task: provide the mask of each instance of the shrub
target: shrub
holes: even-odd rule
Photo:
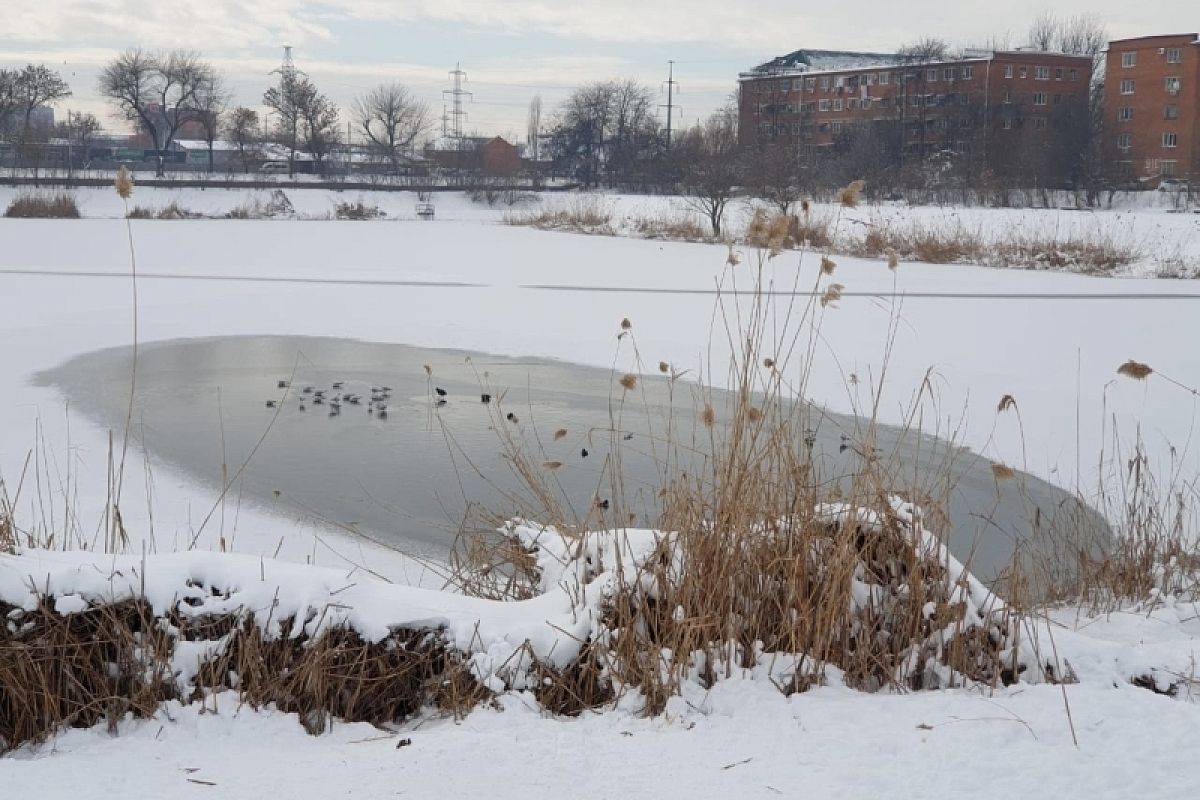
[[[192,211],[179,205],[177,201],[173,200],[161,208],[155,209],[151,207],[136,206],[129,210],[126,217],[133,219],[180,220],[187,219],[198,219],[204,217],[201,213]]]
[[[386,218],[386,212],[377,206],[367,204],[360,200],[356,203],[340,202],[335,205],[334,212],[335,219],[342,220],[356,220],[360,221]]]
[[[23,194],[14,198],[5,211],[4,217],[15,218],[80,218],[80,213],[75,198],[70,193],[61,192],[52,194]]]

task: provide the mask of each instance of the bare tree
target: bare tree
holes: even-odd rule
[[[336,105],[327,97],[321,93],[309,82],[305,79],[302,91],[298,94],[301,125],[302,145],[306,152],[313,157],[315,169],[319,174],[322,170],[325,158],[340,141],[339,111]]]
[[[896,108],[901,123],[897,130],[905,137],[910,129],[909,118],[915,116],[912,125],[917,132],[919,160],[924,160],[928,150],[928,129],[927,120],[929,109],[926,65],[946,61],[951,54],[945,41],[932,37],[925,37],[898,49],[900,63],[913,68],[900,74],[901,89]],[[902,163],[907,145],[907,139],[902,143],[899,153]]]
[[[10,128],[13,116],[18,107],[16,83],[18,73],[16,70],[0,69],[0,139],[5,138]]]
[[[540,92],[530,102],[528,114],[527,137],[529,156],[536,165],[539,157],[539,141],[541,129],[541,121],[543,104]]]
[[[30,64],[15,74],[11,89],[15,103],[14,112],[20,116],[20,128],[17,140],[22,159],[27,159],[26,147],[30,140],[32,115],[36,109],[52,105],[59,100],[70,96],[71,92],[68,85],[57,72],[43,65]]]
[[[587,185],[597,185],[602,175],[606,175],[610,184],[631,174],[642,163],[652,160],[658,137],[657,123],[653,114],[653,95],[649,88],[633,80],[589,83],[572,92],[561,108],[552,135],[552,143],[558,159]]]
[[[297,75],[293,72],[285,72],[282,76],[279,86],[269,88],[264,94],[263,105],[275,112],[274,134],[276,141],[288,148],[289,177],[294,174],[295,153],[299,150],[301,141],[302,96],[305,92],[303,85],[308,83],[306,78]]]
[[[379,86],[354,101],[353,112],[355,121],[366,137],[372,150],[384,156],[391,164],[393,171],[398,171],[405,155],[411,152],[418,139],[429,131],[433,123],[429,107],[402,84],[394,82]]]
[[[86,165],[90,155],[91,144],[95,137],[102,129],[100,122],[93,114],[80,112],[72,113],[68,112],[67,120],[56,125],[56,136],[66,140],[80,155],[80,160]],[[73,165],[73,159],[68,159],[68,169]]]
[[[152,55],[136,50],[127,50],[105,66],[99,78],[99,92],[116,106],[119,115],[138,126],[152,139],[156,152],[156,174],[161,177],[165,172],[165,157],[179,130],[184,124],[197,119],[197,95],[212,78],[212,66],[201,60],[196,52],[178,50]]]
[[[197,89],[194,106],[197,120],[203,130],[208,152],[208,173],[214,170],[214,158],[213,147],[219,131],[221,118],[232,96],[230,91],[226,88],[223,77],[215,71],[211,71],[207,78]]]
[[[721,237],[725,209],[742,177],[738,148],[737,125],[737,108],[727,106],[711,115],[705,123],[685,132],[673,147],[672,154],[680,162],[683,178],[683,188],[691,207],[707,216],[714,237]]]
[[[761,141],[746,153],[746,175],[749,185],[756,195],[769,203],[784,214],[789,214],[793,205],[803,198],[802,182],[803,156],[800,144],[787,141],[766,141]]]
[[[241,163],[244,171],[249,171],[250,161],[254,156],[259,140],[260,119],[257,110],[240,106],[233,109],[226,115],[224,131],[224,135],[237,146]]]
[[[1051,11],[1044,11],[1031,22],[1027,35],[1028,45],[1040,51],[1053,51],[1060,36],[1060,25],[1056,16]]]

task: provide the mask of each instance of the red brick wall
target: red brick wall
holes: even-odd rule
[[[739,139],[745,145],[774,141],[789,142],[821,147],[831,145],[842,127],[849,123],[885,119],[923,122],[925,145],[953,146],[979,137],[985,117],[995,130],[994,136],[1007,134],[999,121],[1006,105],[1011,107],[1012,116],[1051,118],[1072,103],[1086,103],[1091,75],[1091,60],[1055,53],[996,53],[991,59],[981,58],[935,64],[885,68],[871,68],[742,79],[739,106]],[[911,106],[913,95],[934,96],[932,105]],[[917,130],[905,131],[906,146],[921,138]],[[975,128],[958,128],[964,117],[974,117]],[[864,84],[871,103],[864,108],[862,102]],[[905,104],[902,116],[896,104],[903,96]],[[1044,80],[1038,78],[1038,67],[1046,71]],[[1034,100],[1045,100],[1045,106],[1034,105]],[[1012,103],[1005,104],[1006,90]],[[1008,66],[1013,76],[1005,77]]]
[[[1134,179],[1155,178],[1172,174],[1181,178],[1200,179],[1200,69],[1200,45],[1195,44],[1196,33],[1138,38],[1111,42],[1106,60],[1105,95],[1105,154],[1114,164],[1116,177]],[[1177,94],[1169,94],[1166,88],[1167,77],[1179,77],[1180,88]],[[1165,112],[1168,105],[1176,106],[1177,118],[1167,120]],[[1175,134],[1175,147],[1164,146],[1164,134]],[[1125,66],[1123,60],[1126,53],[1136,54],[1134,66]],[[1180,63],[1171,63],[1167,56],[1176,49],[1180,55]],[[1132,118],[1122,120],[1122,108],[1131,110]]]

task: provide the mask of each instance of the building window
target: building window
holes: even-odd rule
[[[1036,106],[1043,106],[1047,105],[1048,94],[1039,92],[1034,94],[1033,104]]]
[[[919,107],[921,103],[921,95],[913,95],[910,99],[910,106],[915,107]]]
[[[1118,109],[1118,120],[1123,122],[1133,120],[1133,107],[1122,107]]]
[[[1133,138],[1131,133],[1123,133],[1117,136],[1117,148],[1123,151],[1129,151],[1132,147],[1132,140]]]
[[[820,79],[820,87],[822,91],[828,91],[830,87],[830,81],[828,77],[824,77]]]
[[[1035,69],[1035,80],[1050,80],[1050,71],[1048,67],[1038,66]]]
[[[845,83],[845,76],[837,76],[834,80],[834,86],[839,89],[844,87]]]
[[[1074,68],[1069,70],[1069,79],[1074,82],[1078,80],[1079,70]]]
[[[1137,55],[1136,51],[1129,51],[1121,53],[1121,64],[1123,68],[1128,68],[1135,67],[1137,63]]]
[[[1064,79],[1064,68],[1055,68],[1055,80],[1060,81]]]
[[[841,132],[843,127],[843,123],[838,121],[834,121],[830,126],[831,132],[836,134]]]
[[[938,79],[938,69],[927,69],[926,80],[930,82],[936,82]]]
[[[1178,94],[1181,87],[1181,82],[1179,77],[1167,77],[1165,80],[1165,89],[1168,94]]]
[[[815,79],[811,78],[805,79],[805,88],[807,92],[811,93],[815,91],[816,83]]]
[[[870,86],[875,85],[876,81],[876,74],[867,74],[865,77],[865,81],[866,85]]]
[[[839,98],[833,101],[833,111],[838,112],[843,111],[843,100]]]
[[[969,93],[963,92],[958,97],[959,105],[970,105],[970,97]]]
[[[1019,66],[1019,79],[1023,79],[1027,78],[1028,71],[1026,66]]]
[[[943,76],[946,81],[954,81],[955,72],[954,68],[945,68]]]
[[[1010,118],[1004,118],[1002,124],[1002,128],[1005,130],[1011,130],[1013,127],[1013,120]]]
[[[823,99],[819,101],[819,107],[818,105],[820,111],[829,111],[831,106],[831,101],[827,99]]]
[[[1045,130],[1047,127],[1047,121],[1045,117],[1034,117],[1033,120],[1035,130]]]
[[[1008,104],[1012,104],[1012,93],[1010,89],[1005,89],[1003,99],[1003,103]]]
[[[852,98],[847,101],[847,110],[856,110],[858,107],[858,99]]]
[[[1005,66],[1004,71],[1004,77],[1009,79],[1013,78],[1014,74],[1014,66],[1010,64]]]
[[[880,85],[885,85],[889,84],[890,78],[890,73],[884,72],[879,74],[878,81]]]
[[[1179,110],[1177,105],[1172,104],[1164,106],[1164,119],[1173,120],[1179,118]]]
[[[1134,93],[1135,89],[1135,83],[1133,79],[1122,79],[1120,83],[1120,93],[1123,95],[1130,95]]]
[[[1158,162],[1159,170],[1159,174],[1164,177],[1170,177],[1176,175],[1177,160],[1162,160]]]
[[[1177,147],[1178,141],[1178,134],[1173,132],[1162,133],[1162,146],[1165,148],[1173,148]]]
[[[803,82],[801,78],[797,78],[792,81],[792,90],[797,92],[801,91],[803,86]]]
[[[1182,50],[1179,48],[1168,48],[1166,51],[1166,57],[1167,63],[1178,64],[1182,62]]]
[[[973,66],[964,66],[961,71],[962,79],[967,80],[972,79],[973,75]]]

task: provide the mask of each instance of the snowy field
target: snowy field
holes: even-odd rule
[[[1196,780],[1190,765],[1200,744],[1199,706],[1103,679],[1097,674],[1068,692],[1080,747],[1074,747],[1058,687],[1024,685],[989,696],[963,690],[879,698],[832,687],[784,700],[770,684],[733,680],[664,719],[644,720],[620,712],[566,720],[541,718],[517,693],[503,698],[504,712],[478,711],[462,722],[430,721],[396,736],[362,725],[339,725],[328,737],[310,738],[286,715],[239,710],[232,698],[218,698],[218,713],[165,708],[158,719],[125,725],[116,739],[101,730],[77,731],[0,761],[0,784],[17,796],[74,797],[127,787],[132,763],[143,795],[257,797],[267,790],[305,797],[364,796],[614,797],[883,796],[900,786],[920,796],[1010,797],[1022,791],[1066,798],[1128,797],[1143,792],[1180,797]],[[372,223],[276,221],[135,221],[141,340],[236,334],[321,335],[554,358],[623,370],[638,369],[628,342],[617,341],[618,322],[627,316],[648,369],[661,360],[723,380],[725,372],[713,327],[717,283],[749,285],[749,252],[730,277],[724,247],[552,233],[500,225],[502,214],[455,195],[437,196],[438,220],[416,223],[412,194],[294,191],[296,211],[321,215],[340,199],[378,203],[393,219]],[[839,258],[835,279],[846,287],[841,302],[825,310],[809,388],[813,399],[842,412],[867,407],[894,329],[880,416],[900,422],[928,372],[937,397],[923,402],[925,429],[956,436],[971,448],[1087,494],[1101,476],[1100,453],[1112,454],[1114,427],[1125,448],[1139,429],[1159,474],[1200,476],[1200,457],[1194,444],[1197,397],[1161,380],[1118,380],[1116,366],[1132,357],[1189,386],[1200,384],[1195,347],[1200,283],[1159,279],[1102,280],[1075,275],[905,263],[894,273],[877,261]],[[31,451],[54,504],[37,510],[25,494],[22,514],[61,514],[67,499],[88,531],[101,519],[109,437],[28,377],[79,353],[129,343],[132,319],[124,211],[111,190],[80,191],[83,221],[0,220],[0,343],[0,473],[11,493]],[[437,579],[396,553],[252,510],[232,508],[222,530],[209,529],[198,545],[211,550],[235,526],[241,551],[342,568],[361,563],[403,584]],[[126,469],[125,525],[146,532],[153,511],[154,545],[164,551],[181,547],[216,502],[214,495],[134,452]],[[922,215],[962,214],[988,225],[1101,225],[1200,249],[1200,217],[1149,209],[1090,213],[920,209]],[[1194,609],[1171,616],[1122,615],[1085,623],[1084,635],[1130,648],[1149,641],[1178,664],[1195,658],[1198,630]],[[174,197],[191,209],[217,214],[244,202],[245,192],[137,190],[134,203],[159,207]],[[780,287],[815,285],[817,261],[785,253],[769,267]],[[678,203],[669,199],[608,198],[622,209]],[[1015,396],[1022,415],[996,415],[1004,394]]]

